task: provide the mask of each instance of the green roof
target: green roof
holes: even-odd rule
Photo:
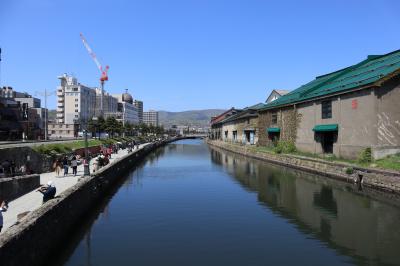
[[[255,114],[251,114],[250,111],[256,111],[266,106],[267,105],[263,103],[259,103],[245,108],[241,110],[240,110],[235,114],[227,117],[221,121],[219,122],[222,123],[222,124],[228,122],[243,118],[249,116],[258,116],[258,113],[256,112],[253,113]]]
[[[279,133],[280,132],[280,128],[278,127],[269,127],[271,128],[267,128],[267,132],[270,133]]]
[[[400,50],[395,51],[384,55],[371,55],[365,60],[357,64],[328,74],[320,76],[310,82],[266,105],[263,109],[268,109],[294,103],[312,99],[313,98],[324,96],[335,93],[342,92],[359,87],[371,84],[387,76],[400,69]]]
[[[322,125],[318,125],[314,126],[313,131],[318,132],[325,132],[338,131],[338,124],[320,124]]]

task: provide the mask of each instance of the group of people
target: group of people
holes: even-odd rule
[[[60,176],[62,169],[64,170],[63,175],[67,176],[69,171],[69,167],[73,168],[72,169],[72,173],[75,177],[77,174],[77,168],[79,163],[81,159],[79,155],[74,155],[69,158],[66,156],[58,158],[54,163],[53,166],[57,175]],[[112,154],[116,154],[121,147],[119,144],[115,144],[101,150],[100,154],[95,158],[93,172],[98,170],[109,163]],[[56,188],[53,182],[49,181],[46,185],[41,185],[37,192],[43,193],[43,203],[55,197],[56,193]],[[2,213],[8,211],[8,205],[7,201],[2,200],[0,206],[0,233],[3,226],[3,217]],[[1,168],[7,167],[7,173],[17,173],[17,168],[15,167],[15,163],[7,161],[8,162],[0,164]],[[139,149],[139,143],[132,141],[127,144],[128,152],[131,152],[135,149]],[[20,172],[26,173],[26,166],[22,165],[19,169]],[[86,163],[85,161],[82,163]]]
[[[55,162],[54,161],[53,167],[55,170],[57,176],[60,176],[62,168],[64,171],[64,176],[67,176],[69,171],[69,167],[73,168],[72,169],[72,173],[75,177],[77,174],[78,161],[79,162],[80,162],[80,158],[79,155],[75,156],[74,154],[70,159],[66,156],[58,158]]]
[[[12,160],[11,161],[7,160],[4,160],[0,165],[0,177],[10,177],[14,176],[21,175],[29,174],[30,172],[26,165],[24,164],[20,165],[22,166],[17,167],[16,163]]]
[[[129,142],[127,145],[128,151],[129,153],[136,149],[139,149],[139,142],[137,142],[133,140],[131,141],[133,142]]]

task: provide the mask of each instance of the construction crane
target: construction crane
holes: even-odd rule
[[[100,102],[101,100],[100,109],[100,116],[103,116],[103,103],[104,85],[105,81],[108,81],[108,73],[109,67],[107,64],[104,69],[98,60],[95,53],[93,51],[88,44],[85,38],[81,32],[80,35],[80,36],[84,45],[87,50],[89,54],[92,58],[96,64],[101,73],[100,81],[101,87],[101,97]]]

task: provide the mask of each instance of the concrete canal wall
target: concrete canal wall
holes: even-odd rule
[[[0,200],[6,200],[10,201],[15,199],[22,195],[31,191],[40,186],[40,175],[36,174],[31,175],[19,176],[14,177],[4,178],[0,178]]]
[[[293,155],[283,154],[277,154],[254,151],[247,146],[241,146],[236,144],[232,144],[220,141],[207,140],[207,143],[211,146],[236,153],[253,158],[276,164],[285,166],[339,180],[346,182],[359,182],[361,178],[361,185],[363,186],[387,192],[400,194],[400,172],[382,170],[378,169],[364,168],[344,163],[330,162],[319,159]],[[347,174],[346,171],[350,168],[352,168],[354,172],[353,174]]]
[[[77,184],[63,192],[54,199],[49,201],[30,213],[18,224],[11,227],[0,236],[0,265],[43,265],[48,259],[50,254],[58,248],[62,246],[62,242],[68,238],[69,233],[74,230],[74,225],[79,224],[80,220],[89,209],[102,197],[106,194],[107,190],[137,163],[141,161],[146,155],[157,148],[178,139],[173,140],[153,143],[148,145],[113,162],[113,164],[106,166],[91,176],[82,178]]]
[[[46,156],[42,155],[35,151],[30,147],[13,147],[9,148],[0,148],[0,164],[5,160],[13,161],[18,168],[22,165],[26,165],[26,167],[30,169],[33,173],[41,173],[46,172],[51,170],[53,160],[50,156]]]

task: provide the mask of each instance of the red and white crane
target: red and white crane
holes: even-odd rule
[[[87,50],[89,54],[92,58],[96,64],[101,73],[100,81],[101,85],[101,95],[100,114],[102,117],[103,113],[103,103],[104,85],[105,81],[108,81],[108,73],[109,67],[107,64],[104,69],[98,60],[95,53],[93,51],[88,44],[85,38],[81,32],[80,35],[80,36],[84,45]]]

